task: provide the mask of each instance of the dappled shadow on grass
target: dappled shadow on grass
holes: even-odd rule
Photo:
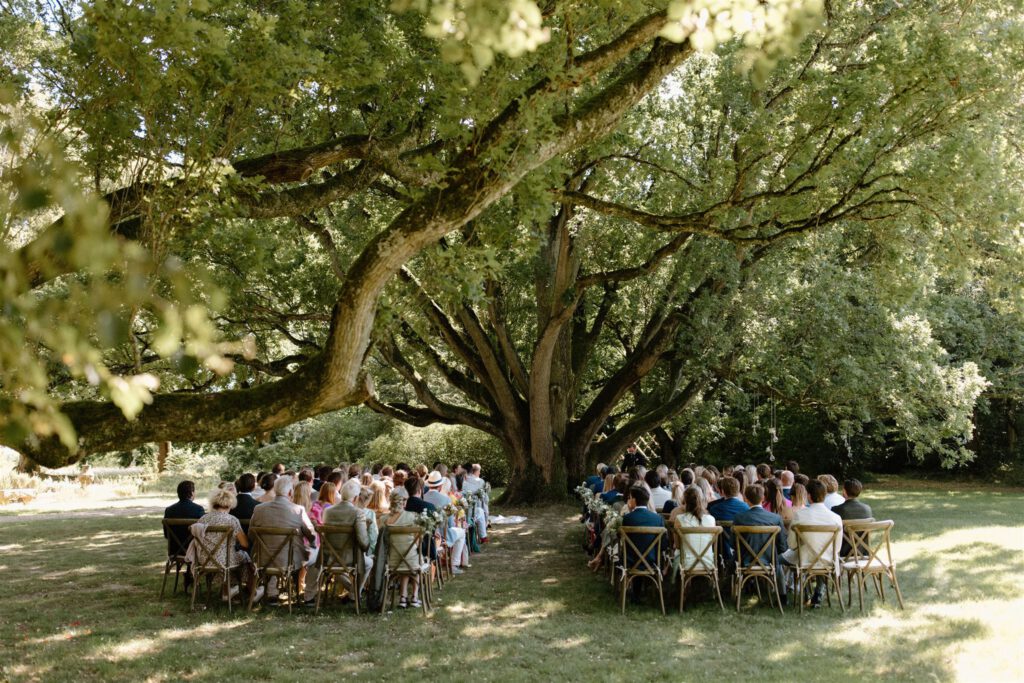
[[[577,512],[567,506],[500,511],[530,517],[524,525],[496,527],[482,553],[473,557],[474,567],[444,588],[434,611],[425,619],[415,610],[356,617],[350,607],[332,607],[319,617],[277,610],[229,615],[223,606],[191,615],[183,595],[157,602],[164,543],[156,516],[79,521],[67,526],[39,521],[6,527],[0,578],[9,593],[0,604],[0,640],[13,644],[14,656],[0,674],[14,680],[191,680],[248,681],[270,677],[293,680],[321,677],[395,678],[419,674],[423,666],[480,680],[624,679],[642,670],[648,679],[727,680],[742,678],[852,678],[867,675],[913,679],[950,680],[949,652],[960,643],[992,636],[980,619],[958,615],[943,617],[926,611],[931,605],[989,595],[1021,570],[1020,558],[996,543],[964,543],[961,530],[945,534],[943,523],[936,523],[931,537],[939,543],[906,544],[913,552],[900,562],[898,571],[909,610],[870,600],[863,616],[856,610],[841,615],[838,606],[801,615],[754,606],[738,614],[705,598],[678,615],[676,594],[666,594],[667,618],[650,603],[629,606],[623,618],[606,575],[586,571]]]

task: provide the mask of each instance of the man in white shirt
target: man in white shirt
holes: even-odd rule
[[[842,519],[826,506],[826,486],[821,480],[811,480],[806,487],[810,503],[807,507],[794,512],[789,534],[789,548],[782,556],[782,561],[791,566],[796,566],[798,561],[796,532],[792,529],[798,525],[834,526],[839,530],[841,541]],[[840,544],[831,533],[802,533],[804,562],[809,562],[824,549],[822,560],[826,561],[830,558],[833,563],[837,564],[839,560]],[[823,580],[819,577],[811,601],[811,607],[819,607],[825,585]]]
[[[839,484],[837,479],[831,474],[822,474],[817,478],[826,488],[826,495],[824,500],[824,504],[826,508],[830,509],[837,505],[843,504],[846,500],[839,492]]]
[[[656,512],[662,512],[666,502],[671,499],[671,492],[661,486],[661,478],[656,470],[649,470],[645,476],[645,481],[650,489],[650,507]]]
[[[481,472],[481,468],[479,464],[472,464],[463,482],[462,489],[463,494],[472,493],[484,492],[482,504],[477,506],[474,516],[473,522],[476,526],[478,537],[481,543],[487,543],[487,519],[489,515],[489,501],[487,495],[484,491],[486,483],[480,476]]]

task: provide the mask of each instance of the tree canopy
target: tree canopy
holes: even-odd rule
[[[152,441],[220,441],[269,430],[358,403],[411,424],[463,424],[501,441],[521,497],[550,493],[646,431],[683,429],[686,419],[752,391],[824,411],[848,434],[874,422],[953,463],[962,457],[976,400],[993,377],[983,353],[947,353],[970,296],[983,299],[1000,326],[1020,308],[1021,24],[1017,3],[680,2],[378,1],[255,3],[154,0],[144,3],[8,4],[0,29],[12,48],[4,57],[4,249],[3,442],[48,466]]]

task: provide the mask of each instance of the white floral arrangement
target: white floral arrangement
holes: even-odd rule
[[[435,510],[436,511],[424,511],[418,514],[415,521],[416,525],[422,528],[426,534],[432,534],[438,526],[444,523],[445,517],[443,512]]]

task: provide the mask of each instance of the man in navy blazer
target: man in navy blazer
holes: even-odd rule
[[[784,599],[786,594],[785,583],[782,579],[781,566],[781,556],[788,548],[787,534],[781,516],[764,509],[761,504],[764,499],[764,489],[759,483],[745,487],[744,497],[750,508],[733,519],[734,527],[743,526],[775,526],[779,528],[779,532],[775,538],[776,560],[776,575],[780,594]],[[770,536],[766,534],[749,534],[744,537],[751,549],[756,553],[761,551],[767,543]],[[743,560],[743,566],[751,565],[753,559],[744,547]],[[769,558],[767,550],[761,557],[762,561]]]
[[[639,527],[664,527],[663,517],[648,508],[649,496],[647,489],[641,486],[634,486],[629,491],[629,498],[627,504],[630,511],[623,516],[622,527],[634,526]],[[629,534],[629,538],[636,547],[638,551],[643,552],[655,539],[655,534]],[[626,557],[626,567],[632,567],[639,559],[631,548],[627,548]],[[656,560],[655,551],[653,547],[646,555],[647,561],[653,566]]]
[[[194,482],[186,480],[179,482],[177,489],[178,501],[165,509],[164,519],[193,519],[197,520],[205,514],[204,508],[193,501],[195,490]],[[174,527],[169,530],[165,527],[163,532],[168,541],[168,554],[180,553],[182,549],[187,549],[191,540],[191,535],[188,527]],[[188,592],[192,583],[191,571],[186,571],[184,582],[186,593]]]
[[[734,477],[728,476],[720,479],[718,483],[719,490],[722,496],[719,500],[713,501],[708,505],[708,513],[718,522],[727,521],[731,522],[740,514],[749,510],[749,506],[739,494],[739,482]],[[734,558],[734,541],[731,530],[726,528],[722,536],[721,551],[727,566],[731,566]]]
[[[255,476],[250,473],[245,473],[240,476],[236,483],[237,494],[237,500],[236,505],[229,513],[243,522],[249,522],[258,503],[252,494],[255,488],[256,482]]]

